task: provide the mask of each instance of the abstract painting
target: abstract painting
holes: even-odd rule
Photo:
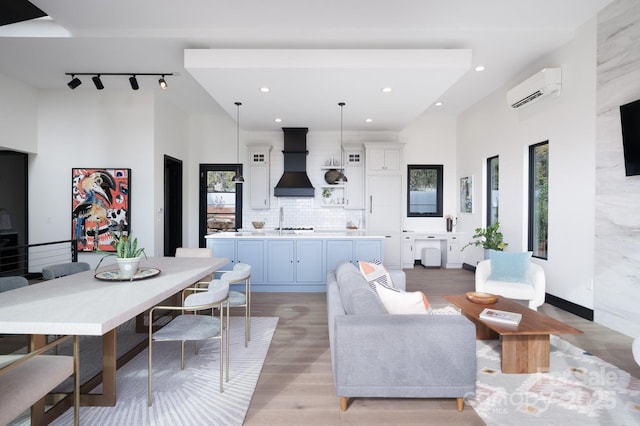
[[[460,211],[463,213],[473,213],[473,176],[468,176],[460,178]]]
[[[77,251],[114,251],[112,244],[114,236],[119,238],[123,233],[128,235],[130,222],[130,187],[131,169],[72,168],[72,239],[76,240]]]

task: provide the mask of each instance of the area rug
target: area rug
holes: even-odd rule
[[[501,374],[500,369],[500,352],[499,341],[477,341],[477,358],[478,368],[475,397],[466,399],[487,425],[640,425],[640,381],[629,374],[556,336],[551,335],[550,373],[529,374]]]
[[[244,317],[230,317],[230,333],[229,381],[224,383],[224,392],[219,394],[219,347],[217,341],[204,342],[199,345],[198,355],[194,354],[192,343],[187,343],[185,351],[185,370],[180,370],[180,351],[179,342],[158,342],[154,344],[153,361],[153,407],[147,407],[147,376],[148,354],[147,348],[117,371],[117,403],[115,407],[80,407],[80,420],[82,425],[242,425],[278,321],[277,317],[253,317],[251,325],[251,339],[248,347],[244,348]],[[56,425],[68,425],[73,423],[73,413],[71,408],[51,424]],[[95,392],[102,391],[100,386]]]

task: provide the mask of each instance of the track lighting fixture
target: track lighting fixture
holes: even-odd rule
[[[137,77],[142,76],[158,76],[162,77],[158,81],[160,88],[164,90],[168,87],[167,81],[165,80],[165,76],[173,76],[175,73],[95,73],[97,72],[90,73],[80,73],[76,72],[72,73],[65,73],[65,75],[71,76],[71,80],[66,84],[70,89],[74,89],[83,83],[81,81],[77,76],[93,76],[92,79],[97,90],[104,90],[104,85],[101,79],[104,76],[129,76],[129,82],[132,90],[138,90],[140,86]]]
[[[73,90],[74,89],[78,87],[78,86],[82,84],[81,80],[73,75],[72,73],[71,78],[72,76],[72,80],[67,83],[68,87]]]
[[[134,90],[138,90],[139,89],[139,85],[138,83],[135,75],[132,75],[129,79],[130,84],[132,89]]]
[[[238,102],[234,102],[237,108],[237,161],[239,164],[239,110],[242,103]],[[244,179],[242,175],[237,170],[235,174],[232,178],[232,182],[237,183],[243,183]]]
[[[92,79],[97,90],[103,90],[104,88],[104,86],[102,82],[101,83],[100,75],[95,75],[97,76],[92,77]]]

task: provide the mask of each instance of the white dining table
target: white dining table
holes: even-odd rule
[[[103,349],[102,394],[81,394],[81,405],[115,406],[116,399],[116,327],[133,318],[221,268],[230,261],[226,258],[151,257],[141,261],[140,268],[157,268],[161,273],[150,278],[132,281],[103,281],[95,278],[96,271],[92,270],[34,284],[0,294],[0,333],[32,335],[31,345],[34,349],[44,344],[46,335],[78,335],[103,336]],[[98,272],[118,268],[114,264],[101,267]]]

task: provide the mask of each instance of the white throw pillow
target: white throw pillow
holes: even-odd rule
[[[393,287],[390,275],[384,266],[380,262],[376,261],[372,262],[358,261],[360,271],[374,291],[376,290],[373,284],[378,283],[383,285],[387,287]]]
[[[406,292],[396,289],[387,287],[376,282],[374,285],[377,293],[384,306],[389,314],[431,314],[431,307],[429,302],[424,293],[419,291],[411,292]]]

